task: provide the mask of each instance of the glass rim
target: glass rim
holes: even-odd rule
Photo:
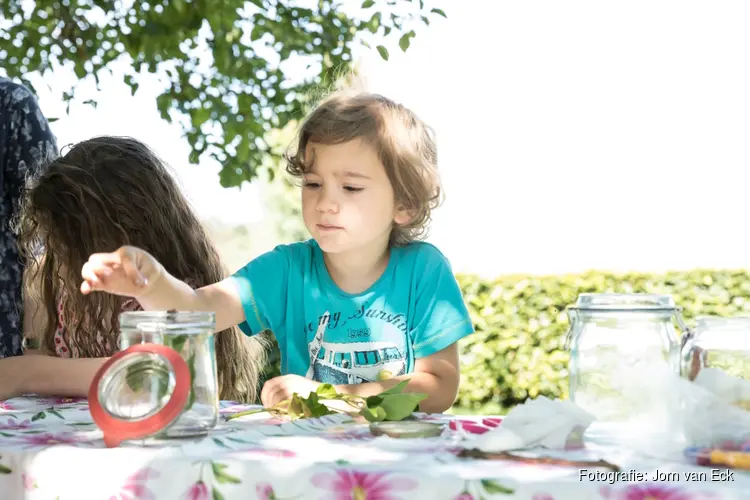
[[[178,330],[180,334],[187,333],[183,330],[197,329],[208,329],[215,330],[216,323],[215,318],[215,313],[211,312],[197,311],[126,311],[119,314],[119,321],[120,329],[138,329],[149,332],[161,332],[168,333],[173,330]]]
[[[567,309],[578,311],[603,312],[670,312],[682,310],[676,305],[671,295],[663,294],[639,293],[583,293],[578,296],[576,303]]]

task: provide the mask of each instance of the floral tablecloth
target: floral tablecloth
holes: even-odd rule
[[[371,436],[368,426],[343,415],[286,422],[277,421],[262,413],[226,421],[226,416],[254,407],[228,402],[221,402],[222,421],[209,436],[194,440],[150,441],[126,444],[114,449],[105,449],[99,429],[93,424],[86,400],[43,398],[28,396],[0,402],[0,499],[73,500],[187,499],[191,500],[256,499],[395,500],[399,499],[460,500],[486,499],[569,500],[603,499],[644,500],[740,499],[750,497],[750,475],[735,471],[730,478],[711,469],[683,464],[648,464],[626,454],[618,464],[630,479],[614,482],[605,470],[582,471],[571,467],[461,458],[457,456],[466,433],[480,432],[498,424],[498,420],[421,414],[419,418],[447,424],[441,437],[421,439],[398,439]],[[591,450],[560,452],[574,459],[598,460]],[[670,480],[663,482],[648,481],[657,470]],[[705,473],[703,477],[689,477],[690,470]],[[643,473],[642,481],[631,470]]]

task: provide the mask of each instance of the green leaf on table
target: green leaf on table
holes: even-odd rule
[[[44,411],[41,411],[32,416],[31,420],[32,422],[35,421],[46,418],[46,415]]]
[[[416,409],[421,401],[427,398],[427,394],[417,393],[406,393],[402,394],[391,394],[383,396],[383,400],[378,407],[384,409],[386,413],[386,420],[396,421],[401,420],[411,415]]]
[[[332,384],[322,384],[317,387],[315,393],[322,399],[334,399],[339,395],[335,389]]]
[[[359,413],[369,422],[379,422],[385,420],[387,416],[386,412],[383,408],[379,406],[373,407],[364,407]]]
[[[375,4],[374,0],[365,0],[362,5],[361,8],[363,9],[367,9],[371,7]]]
[[[303,405],[299,396],[297,393],[294,393],[288,404],[287,411],[288,416],[294,419],[300,418],[303,414]]]
[[[377,395],[378,396],[383,396],[389,394],[401,394],[408,383],[408,380],[403,380],[396,385],[384,391]]]
[[[496,493],[503,494],[513,494],[515,490],[504,486],[493,480],[489,479],[482,479],[481,484],[486,492],[492,494]]]
[[[333,413],[326,405],[320,402],[318,394],[315,392],[309,395],[307,399],[302,399],[305,418],[318,418]]]
[[[212,488],[212,496],[213,500],[224,500],[224,497],[218,489],[214,488]]]
[[[368,407],[375,407],[381,404],[383,399],[383,397],[379,396],[375,395],[377,396],[371,396],[366,399],[365,402]]]
[[[431,12],[441,16],[445,18],[447,18],[447,16],[443,10],[438,8],[434,8],[430,10],[432,11]]]
[[[13,470],[4,465],[0,464],[0,473],[3,474],[11,474]]]

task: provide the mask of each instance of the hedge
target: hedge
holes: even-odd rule
[[[590,272],[572,275],[532,276],[506,276],[491,280],[465,275],[457,276],[473,321],[476,332],[460,342],[462,380],[457,400],[452,411],[456,413],[491,414],[502,413],[527,399],[542,395],[552,398],[566,398],[568,389],[567,363],[569,354],[563,350],[564,336],[568,326],[566,308],[574,303],[580,293],[648,293],[671,294],[678,305],[683,307],[683,314],[689,326],[696,315],[750,315],[750,272],[737,270],[693,270],[671,272],[662,274]],[[278,350],[274,344],[266,377],[278,374]]]

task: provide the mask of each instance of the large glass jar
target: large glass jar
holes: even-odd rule
[[[750,410],[750,317],[715,317],[703,316],[696,318],[696,326],[683,339],[681,353],[681,367],[683,376],[701,385],[715,394],[725,402],[746,410]]]
[[[120,317],[120,351],[100,369],[93,381],[89,393],[89,404],[94,420],[103,432],[108,446],[115,446],[122,441],[149,437],[164,438],[197,436],[205,434],[217,424],[219,409],[218,382],[214,340],[215,314],[206,312],[138,311],[122,313]]]
[[[568,308],[570,326],[566,339],[566,347],[570,350],[569,373],[569,396],[572,401],[591,414],[600,422],[617,422],[652,421],[660,403],[657,397],[648,398],[643,396],[647,391],[639,391],[638,384],[648,383],[644,376],[668,373],[679,375],[679,346],[672,320],[675,316],[682,323],[680,312],[670,296],[649,294],[581,294],[574,306]],[[667,418],[668,409],[664,407],[661,417]]]

